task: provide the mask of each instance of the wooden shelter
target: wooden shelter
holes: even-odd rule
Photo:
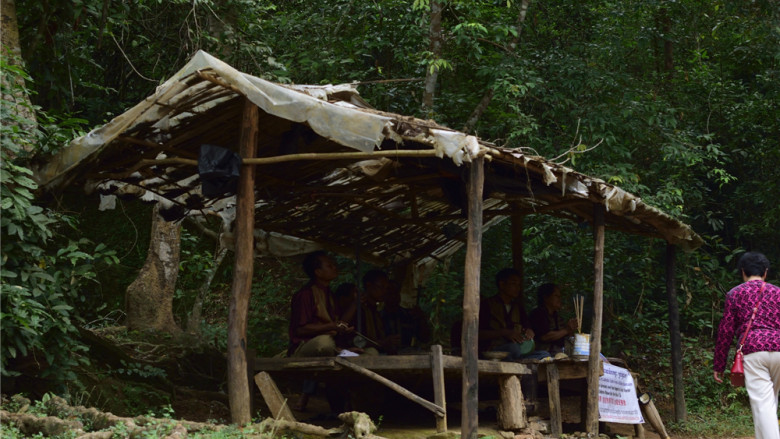
[[[114,196],[129,194],[161,203],[164,216],[171,220],[188,215],[219,215],[228,227],[237,254],[229,318],[229,394],[234,423],[250,421],[245,344],[247,315],[254,253],[289,255],[323,248],[379,265],[408,267],[409,282],[421,282],[429,266],[466,245],[463,345],[463,437],[476,437],[477,329],[482,231],[501,220],[512,217],[517,266],[521,266],[522,217],[532,214],[547,214],[594,225],[594,311],[589,380],[595,380],[600,347],[604,230],[609,229],[663,239],[668,243],[671,262],[675,245],[691,251],[703,242],[688,226],[617,187],[518,149],[502,148],[429,121],[373,110],[359,96],[353,85],[299,86],[277,84],[240,72],[204,52],[198,52],[183,69],[157,88],[154,94],[103,126],[78,139],[34,173],[44,190],[77,181],[101,193],[101,205],[110,206]],[[219,146],[238,154],[241,163],[236,192],[204,195],[198,164],[199,153],[203,144]],[[673,345],[679,343],[672,265],[668,280]],[[681,395],[681,358],[675,358],[675,392]],[[588,412],[589,431],[597,431],[597,412]],[[596,408],[596,392],[589,397]]]

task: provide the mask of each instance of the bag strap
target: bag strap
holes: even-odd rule
[[[764,297],[763,293],[766,285],[765,280],[759,292],[761,296],[758,302],[753,309],[751,317],[747,327],[743,335],[739,346],[738,351],[741,352],[748,333],[752,325],[754,319],[756,315],[758,307],[760,306],[762,302]]]

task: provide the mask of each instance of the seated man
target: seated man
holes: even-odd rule
[[[287,356],[300,357],[334,356],[340,351],[335,340],[338,335],[346,335],[355,330],[346,321],[356,311],[354,305],[342,313],[329,287],[331,282],[338,276],[338,268],[334,260],[323,251],[316,251],[307,255],[303,262],[303,269],[310,281],[292,296],[291,303],[291,318],[289,328],[290,343]],[[312,380],[304,380],[302,396],[294,408],[301,411],[305,410],[310,396],[316,392],[317,382]],[[328,389],[328,399],[334,411],[339,412],[344,408],[344,396],[333,389]],[[343,315],[345,320],[338,319]]]
[[[531,325],[534,331],[536,344],[539,349],[543,349],[548,351],[553,355],[563,351],[566,337],[573,335],[577,327],[576,319],[570,319],[565,325],[561,321],[558,312],[562,307],[561,292],[560,287],[553,283],[547,283],[540,286],[537,292],[538,306],[532,312],[530,317]]]
[[[369,355],[376,355],[381,352],[391,354],[397,353],[400,343],[400,334],[390,335],[385,334],[383,319],[379,310],[379,305],[385,301],[389,286],[389,278],[382,270],[370,270],[364,275],[363,280],[364,291],[361,310],[362,312],[362,320],[360,324],[360,333],[368,339],[368,343],[364,350],[364,354]]]
[[[329,286],[331,281],[338,277],[338,268],[334,260],[323,251],[316,251],[306,256],[303,262],[303,269],[309,277],[310,281],[305,285],[291,298],[291,317],[289,329],[290,344],[288,350],[288,355],[296,357],[319,356],[329,356],[336,355],[339,351],[335,342],[334,336],[350,332],[354,330],[345,319],[340,319],[341,315],[353,314],[354,310],[340,310],[337,306]]]
[[[479,337],[480,351],[504,351],[509,353],[507,360],[523,358],[543,358],[550,355],[546,352],[540,351],[534,352],[531,341],[534,335],[524,307],[522,295],[522,283],[520,274],[516,269],[506,268],[497,273],[496,282],[498,289],[498,295],[482,300],[480,305],[479,328]]]
[[[400,341],[399,351],[408,351],[420,348],[420,344],[429,342],[431,337],[431,330],[427,317],[419,307],[405,308],[400,306],[401,299],[400,288],[398,284],[391,281],[390,289],[385,300],[385,306],[381,313],[384,325],[386,335],[400,335]]]

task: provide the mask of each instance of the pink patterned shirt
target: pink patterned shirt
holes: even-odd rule
[[[726,297],[724,314],[719,326],[714,354],[713,369],[717,372],[722,372],[726,368],[729,349],[736,333],[738,344],[746,329],[754,308],[761,298],[760,290],[764,282],[760,280],[753,280],[739,285],[731,290]],[[757,310],[756,315],[745,341],[742,352],[746,355],[752,353],[762,351],[780,351],[780,288],[767,283],[763,293],[763,299]]]

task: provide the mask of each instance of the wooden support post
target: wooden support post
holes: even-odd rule
[[[281,419],[289,421],[297,422],[285,399],[269,374],[265,372],[261,372],[254,376],[254,380],[262,395],[269,409],[273,419]]]
[[[229,400],[232,422],[241,425],[251,421],[250,386],[247,371],[246,344],[246,335],[249,299],[251,294],[254,256],[254,198],[255,177],[254,166],[242,165],[237,190],[235,229],[235,261],[228,320],[228,342],[227,351]],[[240,154],[242,159],[255,157],[258,137],[259,108],[245,98],[240,140]]]
[[[484,183],[484,158],[480,157],[473,160],[470,165],[470,172],[468,196],[468,225],[464,277],[463,322],[462,340],[461,340],[463,364],[462,377],[462,404],[461,439],[476,439],[478,430],[478,334],[480,281],[483,204],[482,198]]]
[[[443,357],[442,346],[437,344],[431,347],[431,363],[433,383],[434,399],[434,403],[438,406],[444,408],[444,416],[436,416],[436,428],[438,433],[447,432],[446,401],[443,362]]]
[[[513,268],[520,272],[521,282],[523,286],[524,276],[523,241],[523,223],[524,215],[518,213],[516,212],[520,209],[514,208],[512,218],[511,216],[512,244],[512,254]]]
[[[499,427],[503,430],[510,431],[519,430],[527,427],[526,413],[521,384],[520,380],[517,375],[503,375],[498,377],[498,381],[500,396],[500,402],[498,411]]]
[[[669,314],[669,327],[671,342],[671,351],[673,375],[675,418],[676,422],[684,422],[687,418],[684,391],[683,372],[681,342],[679,309],[675,285],[675,271],[676,249],[674,245],[667,243],[666,250],[666,271],[666,286]]]
[[[551,436],[554,438],[558,438],[562,433],[562,419],[560,397],[559,374],[557,365],[554,363],[549,363],[546,367],[546,375],[550,414],[550,426]]]
[[[605,206],[597,203],[594,207],[594,269],[593,314],[590,338],[590,346],[587,382],[587,418],[585,423],[586,433],[597,435],[599,430],[598,398],[599,392],[599,379],[601,362],[600,358],[601,342],[603,295],[605,216]]]

